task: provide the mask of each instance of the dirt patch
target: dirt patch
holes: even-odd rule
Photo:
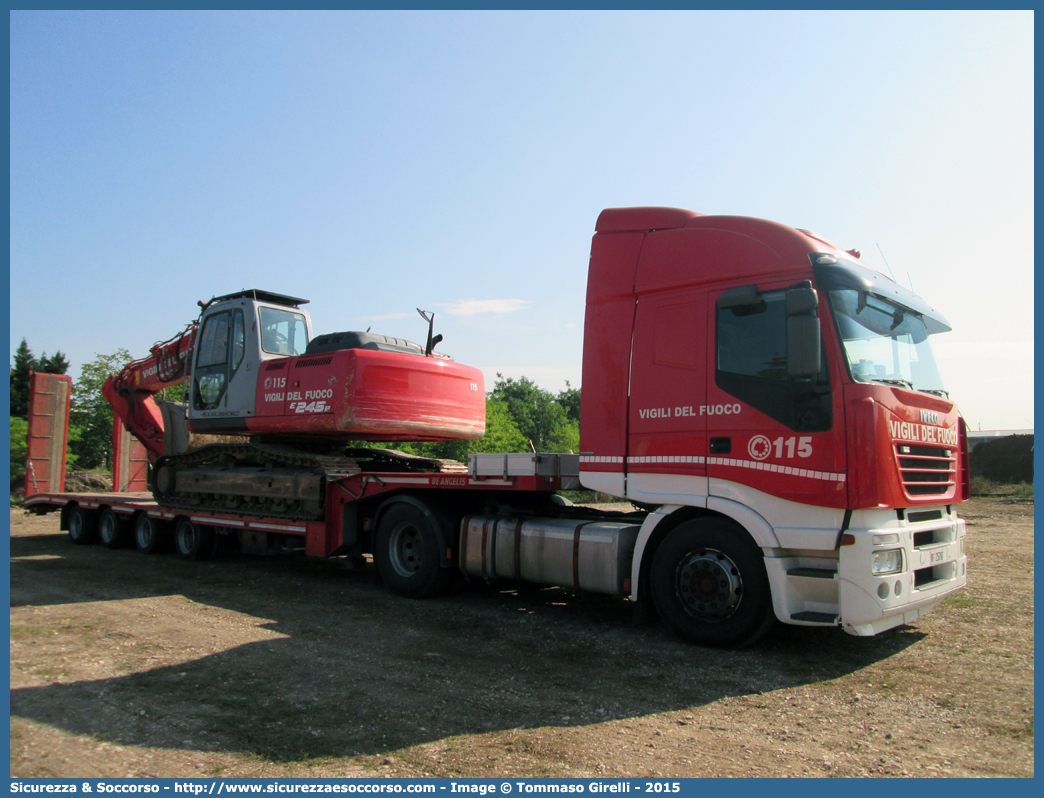
[[[838,630],[778,626],[753,649],[729,653],[684,645],[661,627],[635,627],[629,602],[605,597],[578,597],[560,589],[508,590],[463,586],[438,599],[415,601],[395,597],[374,582],[369,569],[349,570],[338,560],[233,556],[205,563],[69,544],[54,515],[39,518],[11,512],[11,774],[17,776],[295,776],[1033,776],[1033,503],[977,498],[963,508],[969,523],[970,587],[915,623],[873,638],[853,638]]]

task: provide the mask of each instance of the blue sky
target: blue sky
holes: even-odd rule
[[[434,309],[444,351],[487,372],[529,377],[553,391],[580,381],[586,266],[595,219],[604,207],[651,204],[763,217],[819,232],[885,272],[882,250],[894,274],[946,314],[954,328],[935,343],[943,377],[973,429],[1033,427],[1033,17],[1031,12],[550,12],[228,12],[11,12],[11,352],[24,336],[35,353],[65,351],[74,367],[123,346],[137,357],[196,317],[196,301],[251,286],[307,298],[317,333],[361,328],[421,341],[427,329],[414,308]]]

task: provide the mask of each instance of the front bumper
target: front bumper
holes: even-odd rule
[[[948,506],[932,508],[918,508],[900,517],[895,510],[856,511],[839,552],[838,595],[840,622],[846,632],[860,636],[869,636],[914,620],[967,584],[966,523]],[[902,569],[896,573],[878,575],[873,572],[874,553],[898,549],[902,554]]]

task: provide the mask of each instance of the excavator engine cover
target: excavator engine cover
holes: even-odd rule
[[[307,437],[340,440],[401,441],[475,440],[483,436],[485,429],[485,391],[482,371],[440,355],[425,356],[422,349],[405,341],[358,333],[339,333],[313,342],[312,353],[263,360],[258,368],[255,413],[234,418],[220,412],[190,414],[189,429],[196,433]],[[329,348],[349,344],[351,348]]]

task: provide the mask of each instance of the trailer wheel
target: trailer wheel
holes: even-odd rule
[[[380,519],[374,547],[374,556],[379,573],[384,581],[394,592],[413,598],[423,598],[435,595],[443,591],[452,579],[452,571],[440,567],[439,541],[431,518],[421,508],[408,504],[399,504],[390,508]]]
[[[653,602],[665,623],[687,641],[698,645],[735,648],[750,645],[766,633],[774,621],[770,591],[762,552],[746,532],[734,524],[719,518],[706,518],[685,522],[668,534],[654,555],[650,574]]]
[[[70,541],[78,545],[86,545],[94,542],[97,535],[97,518],[94,512],[78,506],[72,508],[68,514],[67,527]]]
[[[121,518],[111,509],[104,509],[100,515],[98,522],[98,535],[101,542],[106,548],[115,549],[124,547],[129,544],[130,532],[125,520]]]
[[[143,512],[138,515],[135,521],[134,530],[135,544],[139,551],[148,554],[157,553],[167,549],[169,540],[169,525],[160,519],[154,518]]]
[[[182,558],[192,560],[201,560],[208,559],[213,553],[215,545],[215,535],[212,528],[194,523],[187,518],[183,517],[178,519],[175,529],[175,544],[177,552]]]

